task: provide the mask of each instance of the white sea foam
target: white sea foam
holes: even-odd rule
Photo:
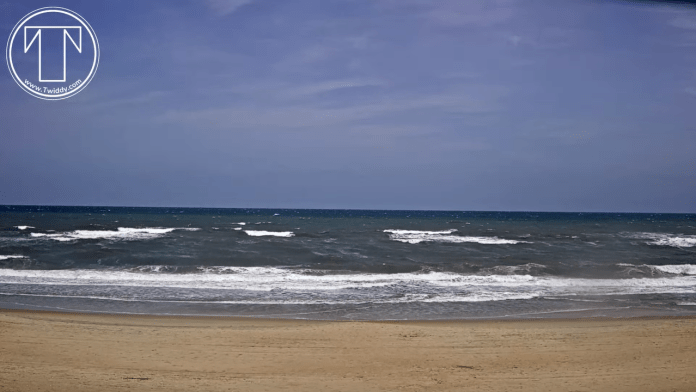
[[[662,265],[660,266],[654,265],[648,266],[667,273],[674,274],[696,275],[696,265],[685,264],[687,265]]]
[[[169,266],[148,266],[139,270],[24,270],[0,269],[0,284],[23,284],[59,286],[109,286],[149,288],[225,289],[252,292],[267,292],[273,302],[279,303],[294,298],[307,296],[317,301],[328,300],[333,295],[345,295],[358,301],[441,302],[467,302],[546,297],[674,293],[685,294],[696,294],[696,276],[681,276],[654,278],[612,279],[588,279],[549,277],[536,277],[528,275],[467,275],[443,272],[380,274],[364,274],[269,267],[199,267],[199,273],[165,273],[174,268]],[[396,297],[390,293],[402,293]]]
[[[35,228],[31,226],[14,226],[20,230],[25,230],[31,228]]]
[[[166,265],[142,265],[144,266],[139,266],[131,269],[130,272],[151,272],[153,273],[168,272],[176,269]]]
[[[313,304],[330,305],[354,305],[365,304],[365,299],[345,299],[337,300],[315,299],[287,299],[279,300],[254,298],[245,300],[219,300],[215,301],[207,300],[155,299],[112,297],[105,296],[85,295],[35,294],[22,293],[0,292],[0,295],[11,296],[45,297],[58,298],[85,299],[106,300],[124,302],[182,303],[197,304],[223,304],[246,305],[309,305]],[[488,293],[480,295],[438,295],[408,294],[397,298],[383,299],[370,301],[371,305],[380,304],[394,304],[420,302],[433,303],[456,302],[477,302],[532,299],[538,296],[527,294],[518,294],[504,293],[500,294]]]
[[[66,232],[53,234],[37,233],[31,233],[31,236],[37,238],[44,238],[64,242],[85,239],[102,239],[125,240],[137,240],[157,238],[176,230],[194,231],[201,230],[198,228],[127,228],[119,227],[116,231],[110,230],[77,230],[70,232]]]
[[[26,258],[26,256],[18,255],[0,255],[0,260],[12,259],[17,258]]]
[[[696,275],[696,265],[691,264],[673,265],[638,265],[623,263],[616,263],[617,266],[625,267],[631,269],[635,269],[646,268],[650,270],[656,270],[665,273],[680,275]]]
[[[548,267],[545,265],[534,263],[526,263],[526,264],[514,266],[497,266],[489,268],[484,269],[484,272],[490,272],[494,274],[506,274],[526,273],[528,274],[533,271],[537,270],[537,271],[546,269]]]
[[[649,245],[668,246],[681,248],[696,247],[696,235],[683,235],[659,233],[645,233],[634,233],[632,237],[640,239],[648,239],[653,241],[645,242]]]
[[[249,235],[250,236],[267,236],[288,237],[293,237],[295,233],[291,232],[277,232],[265,231],[249,230],[245,230],[245,233]]]
[[[413,244],[424,242],[468,243],[491,244],[515,244],[526,241],[521,241],[502,239],[495,237],[455,236],[457,235],[450,235],[458,230],[454,229],[439,231],[427,231],[405,230],[399,230],[389,229],[383,231],[389,234],[390,239],[401,242]]]
[[[234,230],[242,230],[242,228],[240,227],[236,227],[238,228],[234,228]]]
[[[428,231],[408,230],[404,230],[388,229],[383,231],[386,232],[401,235],[440,235],[451,234],[458,231],[456,229],[452,229],[440,231]]]

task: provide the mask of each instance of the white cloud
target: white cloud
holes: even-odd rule
[[[220,16],[228,15],[232,13],[240,7],[250,3],[254,0],[206,0],[207,6],[214,12]]]

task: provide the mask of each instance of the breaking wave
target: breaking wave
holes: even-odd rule
[[[200,228],[127,228],[119,227],[116,231],[110,230],[77,230],[69,232],[57,233],[31,233],[30,235],[35,238],[44,238],[64,242],[88,239],[101,239],[124,240],[137,240],[157,238],[176,230],[196,231]]]
[[[295,303],[335,303],[472,302],[567,296],[595,296],[669,293],[696,294],[696,276],[620,279],[592,279],[521,275],[468,275],[445,272],[421,272],[384,274],[376,273],[372,274],[329,271],[318,274],[316,270],[270,267],[197,267],[196,273],[167,273],[173,269],[167,266],[149,266],[138,271],[110,270],[25,270],[0,269],[0,283],[44,287],[55,294],[65,294],[61,288],[74,287],[66,290],[75,294],[89,290],[110,293],[117,298],[125,290],[132,290],[134,298],[174,301],[184,299],[202,299],[214,297],[217,302],[221,301],[288,304]]]
[[[252,236],[267,236],[288,237],[293,237],[295,233],[291,232],[278,232],[264,231],[248,230],[244,230],[247,235]]]
[[[658,233],[639,233],[633,235],[634,238],[641,239],[647,239],[652,240],[645,243],[649,245],[666,246],[682,248],[687,248],[696,246],[696,236],[692,235],[681,235]]]
[[[0,255],[0,260],[14,259],[17,258],[26,258],[26,256],[16,255]]]
[[[388,229],[383,231],[389,233],[389,238],[395,241],[403,242],[413,244],[424,242],[466,243],[493,244],[509,244],[526,243],[526,241],[522,241],[502,239],[495,237],[463,236],[451,235],[458,230],[454,229],[441,231],[425,231]]]

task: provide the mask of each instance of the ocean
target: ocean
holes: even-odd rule
[[[696,315],[696,214],[677,214],[496,212],[171,208],[0,206],[0,308],[139,314],[195,315],[344,320],[399,320],[612,317]]]

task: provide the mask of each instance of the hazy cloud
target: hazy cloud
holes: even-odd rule
[[[380,3],[384,8],[403,8],[415,11],[428,20],[435,23],[447,26],[462,26],[467,25],[484,26],[488,26],[504,22],[512,17],[514,13],[513,5],[515,0],[465,0],[467,1],[455,0],[434,1],[426,0],[381,0]]]
[[[688,18],[690,17],[679,17],[670,21],[670,25],[676,27],[685,29],[696,30],[696,17]]]
[[[303,97],[342,89],[372,86],[385,86],[387,82],[376,79],[346,79],[344,80],[333,80],[289,88],[278,92],[276,96],[281,98],[288,99]]]
[[[504,22],[513,16],[513,2],[509,0],[470,0],[466,1],[450,0],[451,1],[434,2],[435,8],[427,13],[429,19],[441,24],[453,26],[470,25],[488,26]]]
[[[216,125],[225,127],[256,127],[263,126],[286,127],[301,127],[324,126],[371,118],[386,114],[428,109],[436,109],[451,113],[482,113],[495,111],[498,107],[491,99],[483,100],[460,94],[441,94],[428,96],[407,98],[398,98],[374,104],[359,105],[339,108],[322,108],[317,106],[297,105],[261,109],[252,107],[241,107],[237,105],[226,108],[207,109],[194,111],[170,111],[158,117],[158,121],[166,123],[173,123],[204,124],[208,127],[213,121]]]
[[[254,0],[206,0],[206,4],[212,11],[221,16],[227,15],[232,13],[242,6],[250,3]]]

